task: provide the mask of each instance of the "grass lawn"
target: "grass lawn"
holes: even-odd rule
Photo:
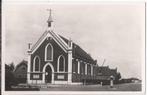
[[[39,87],[33,87],[33,86],[29,88],[27,87],[28,88],[24,87],[24,88],[20,86],[21,87],[17,87],[10,90],[13,91],[141,91],[141,83],[127,83],[123,84],[120,84],[114,85],[113,89],[112,87],[111,89],[109,85],[100,86],[102,85],[43,85],[45,86],[41,88]]]
[[[41,91],[141,91],[141,83],[128,83],[124,84],[120,84],[114,85],[113,89],[112,87],[111,89],[109,85],[102,86],[98,85],[88,85],[74,86],[66,86],[62,87],[64,86],[56,87],[52,87],[44,88],[40,88]]]

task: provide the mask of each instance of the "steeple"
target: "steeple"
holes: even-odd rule
[[[48,25],[48,27],[52,27],[52,22],[53,22],[51,14],[51,9],[47,9],[49,12],[49,17],[47,21]]]

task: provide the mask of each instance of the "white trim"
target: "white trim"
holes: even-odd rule
[[[78,74],[80,74],[80,61],[78,61]]]
[[[29,84],[33,85],[33,84],[37,85],[35,84],[39,85],[37,84],[43,84],[42,80],[30,80]]]
[[[53,72],[56,73],[69,73],[67,72]]]
[[[45,82],[45,70],[48,65],[51,67],[52,71],[52,78],[51,82],[53,85],[54,81],[54,68],[52,64],[50,63],[49,63],[45,64],[45,66],[43,67],[43,71],[42,80],[44,84]]]
[[[91,65],[91,75],[93,75],[93,65]]]
[[[68,84],[68,81],[54,81],[54,84]]]
[[[62,47],[66,49],[64,50],[68,50],[68,44],[66,44],[66,42],[62,40],[62,38],[58,35],[52,31],[48,30],[50,34],[54,37],[54,40],[55,38],[57,43],[59,40],[59,45],[62,44],[64,46]]]
[[[30,71],[31,67],[30,69],[31,63],[30,65],[31,61],[31,56],[32,55],[28,54],[28,58],[27,71],[27,83],[31,83],[30,80]]]
[[[85,75],[87,75],[87,64],[85,64]]]
[[[65,84],[72,85],[82,85],[84,83],[80,82],[73,82],[69,83],[68,81],[54,81],[54,84],[61,84],[65,85],[63,84],[67,85]]]
[[[51,43],[48,43],[45,47],[45,61],[53,61],[53,57],[54,49]],[[48,60],[47,57],[47,53],[48,49],[47,51],[48,46],[51,46],[52,53],[51,56],[51,60]]]
[[[72,51],[68,51],[68,82],[69,84],[72,83]]]
[[[33,53],[38,49],[41,44],[41,42],[42,44],[45,39],[46,39],[46,35],[48,38],[47,33],[48,35],[48,31],[45,31],[35,44],[33,45],[31,49],[32,53]]]
[[[71,48],[73,47],[69,48],[67,43],[58,35],[54,32],[53,31],[49,31],[51,35],[52,33],[53,37],[54,35],[56,39],[57,38],[62,45],[67,49],[73,49]],[[71,43],[71,45],[72,45],[72,44]]]
[[[82,85],[84,83],[80,82],[72,82],[71,85]]]
[[[72,72],[75,73],[77,72]]]
[[[65,57],[62,55],[61,54],[58,58],[57,63],[57,72],[65,72]],[[59,71],[59,67],[60,69],[59,65],[60,67],[59,63],[60,65],[59,60],[62,56],[64,60],[63,66],[64,64],[63,68],[64,66],[63,71]]]
[[[33,60],[33,72],[40,72],[40,57],[37,55],[36,55]],[[39,67],[38,71],[35,71],[36,62],[35,64],[35,61],[37,57],[39,60]]]
[[[69,49],[67,48],[67,45],[64,45],[62,44],[63,42],[60,41],[60,40],[57,41],[57,38],[55,39],[55,35],[58,35],[54,33],[54,36],[53,33],[51,33],[51,31],[46,31],[46,32],[44,32],[44,33],[39,39],[33,46],[31,50],[32,51],[31,54],[33,54],[39,47],[44,41],[47,37],[52,37],[58,45],[67,53],[67,50],[66,49]],[[61,38],[60,38],[61,39]],[[63,41],[63,40],[62,40]],[[58,41],[59,41],[59,42]],[[60,43],[59,42],[60,42]],[[65,42],[64,42],[65,43]],[[61,45],[62,44],[62,45]],[[62,45],[63,45],[63,46]]]

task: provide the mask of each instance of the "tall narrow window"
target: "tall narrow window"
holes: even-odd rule
[[[91,69],[90,64],[86,66],[88,66],[87,70],[88,68],[88,75],[91,75]]]
[[[58,58],[58,66],[57,69],[58,67],[58,72],[65,72],[65,59],[63,55],[60,55]]]
[[[82,70],[83,74],[85,74],[85,63],[83,62],[82,66],[83,70],[82,68],[83,72]]]
[[[33,64],[34,66],[33,71],[40,71],[40,60],[39,56],[36,56],[34,59],[34,63]]]
[[[91,65],[91,75],[93,75],[93,65]]]
[[[76,71],[76,60],[73,60],[72,64],[73,62],[73,73],[77,72]]]
[[[82,61],[80,61],[80,70],[81,74],[84,74],[85,66],[84,62]]]
[[[51,44],[49,43],[45,48],[45,61],[52,61],[53,59],[53,48]]]
[[[83,64],[81,60],[80,62],[80,71],[82,75],[83,73]]]

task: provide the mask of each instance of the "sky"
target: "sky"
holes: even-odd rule
[[[39,37],[44,33],[47,28],[47,21],[49,14],[48,9],[52,9],[52,16],[54,23],[54,32],[63,36],[67,38],[71,38],[73,42],[77,43],[80,46],[95,59],[97,60],[99,66],[101,66],[105,58],[104,66],[108,66],[111,68],[117,68],[123,78],[133,77],[142,78],[142,70],[145,65],[144,60],[144,48],[145,18],[145,14],[144,3],[98,3],[96,4],[6,4],[4,10],[5,20],[4,18],[5,26],[5,63],[10,64],[12,61],[16,65],[23,60],[27,60],[27,53],[28,43],[35,44]]]

